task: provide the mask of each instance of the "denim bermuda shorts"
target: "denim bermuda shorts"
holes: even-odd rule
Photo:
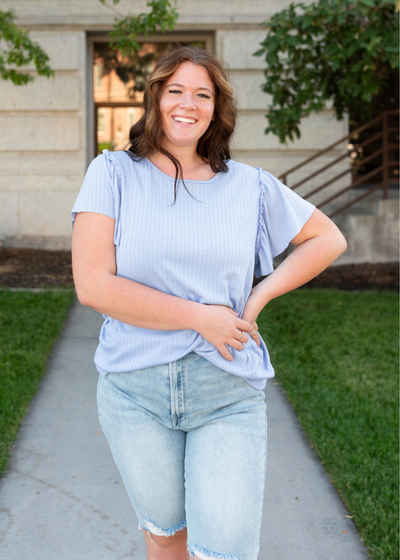
[[[138,519],[138,528],[154,535],[169,536],[187,527],[187,552],[201,560],[219,559],[234,560],[256,560],[259,552],[266,468],[267,442],[267,417],[264,391],[256,389],[242,378],[222,370],[194,352],[173,362],[123,373],[109,373],[105,376],[99,375],[97,390],[97,404],[100,423]]]

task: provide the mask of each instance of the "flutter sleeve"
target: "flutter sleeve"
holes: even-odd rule
[[[255,277],[265,276],[273,272],[273,259],[284,251],[291,241],[300,231],[312,214],[316,206],[303,198],[268,172],[257,167],[259,174],[260,192],[258,230],[256,241],[255,272]]]
[[[119,217],[121,190],[121,170],[118,163],[107,150],[103,150],[103,153],[94,158],[87,169],[81,188],[71,212],[72,219],[71,224],[72,231],[77,212],[91,212],[103,214],[116,220],[114,239],[114,243],[118,248],[119,242]]]

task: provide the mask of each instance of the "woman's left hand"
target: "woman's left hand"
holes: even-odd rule
[[[241,317],[244,320],[248,322],[254,327],[256,331],[258,331],[258,326],[256,322],[257,316],[258,318],[258,313],[255,308],[254,301],[254,288],[250,294],[249,298],[248,298],[244,308],[243,313]],[[258,334],[251,336],[260,348],[260,338]]]

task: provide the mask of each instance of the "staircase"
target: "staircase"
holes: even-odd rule
[[[291,186],[287,183],[289,174],[312,162],[312,172],[290,188],[295,189],[312,179],[313,189],[304,193],[304,185],[300,195],[314,204],[335,222],[347,240],[347,249],[331,266],[338,265],[360,263],[395,262],[399,261],[399,136],[398,123],[399,111],[383,111],[379,117],[357,129],[283,174],[279,178],[284,184]],[[294,248],[290,246],[276,259],[278,265]],[[341,172],[333,176],[332,167],[341,162]],[[327,165],[328,152],[335,150]],[[368,139],[361,143],[356,143],[360,136]],[[318,168],[318,158],[324,162]],[[360,176],[360,168],[367,172]],[[325,178],[317,179],[324,172]],[[375,150],[371,154],[371,146]]]

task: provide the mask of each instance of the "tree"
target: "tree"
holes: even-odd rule
[[[171,2],[167,0],[151,0],[146,3],[152,10],[148,13],[142,13],[138,15],[129,14],[125,16],[117,11],[112,5],[107,4],[105,0],[100,0],[100,2],[116,13],[120,17],[115,19],[113,29],[109,34],[112,39],[108,45],[111,50],[99,47],[98,57],[100,57],[103,65],[103,75],[114,70],[124,84],[134,81],[134,86],[128,90],[129,95],[133,100],[137,91],[142,92],[145,84],[152,70],[152,63],[155,54],[153,51],[140,53],[141,46],[136,40],[136,36],[141,34],[147,37],[156,32],[158,28],[164,33],[167,28],[172,31],[178,16],[176,9],[171,6]],[[118,4],[120,0],[113,0],[113,5]]]
[[[14,24],[15,14],[12,10],[7,11],[0,11],[0,39],[5,43],[6,49],[0,49],[0,71],[2,79],[6,80],[10,79],[15,85],[22,85],[35,80],[32,75],[19,72],[17,68],[25,66],[33,62],[39,75],[54,76],[54,72],[48,64],[49,58],[39,44],[32,41],[29,37],[28,31],[20,29]]]
[[[252,56],[264,56],[269,67],[264,71],[267,81],[261,86],[263,91],[273,95],[272,106],[266,115],[269,125],[265,130],[278,136],[281,143],[287,144],[286,139],[301,138],[299,127],[301,119],[313,112],[321,112],[325,107],[325,102],[331,99],[338,120],[343,120],[343,112],[349,112],[356,120],[365,122],[372,119],[372,103],[387,84],[390,71],[399,70],[398,44],[399,24],[398,19],[399,3],[392,0],[321,0],[309,5],[291,3],[289,8],[275,14],[270,19],[260,25],[269,29],[267,37],[261,44],[263,48],[255,52]]]
[[[169,0],[148,0],[146,5],[152,8],[149,13],[142,13],[138,15],[133,15],[129,14],[125,16],[106,3],[106,0],[100,0],[101,3],[114,10],[121,19],[115,18],[114,28],[109,34],[112,38],[109,47],[115,50],[118,49],[124,57],[134,51],[140,51],[140,45],[135,39],[137,34],[142,34],[149,38],[149,33],[156,33],[158,26],[164,34],[167,28],[172,31],[178,16],[176,9],[172,7]],[[118,4],[121,0],[113,0],[113,5]],[[175,5],[177,0],[174,0]]]
[[[14,22],[16,16],[12,9],[8,11],[0,11],[0,40],[4,41],[6,49],[0,49],[0,72],[3,80],[9,79],[16,85],[23,85],[34,80],[33,75],[21,73],[18,69],[33,62],[39,75],[54,76],[54,72],[48,64],[49,58],[39,44],[32,41],[29,37],[28,31],[18,28]],[[167,0],[151,0],[146,3],[152,10],[148,13],[142,13],[136,16],[130,14],[126,16],[119,14],[113,7],[106,4],[106,0],[100,0],[100,2],[116,12],[121,18],[115,18],[114,29],[109,33],[112,38],[110,47],[115,50],[119,50],[122,56],[133,56],[134,60],[133,66],[138,73],[138,54],[140,46],[135,39],[136,35],[143,34],[148,37],[150,33],[155,33],[159,27],[163,33],[168,27],[171,31],[178,16],[177,11],[171,7],[171,2]],[[125,76],[130,68],[128,62],[128,70],[124,67],[124,63],[119,63],[121,76]],[[121,0],[113,0],[113,5],[117,4]]]

